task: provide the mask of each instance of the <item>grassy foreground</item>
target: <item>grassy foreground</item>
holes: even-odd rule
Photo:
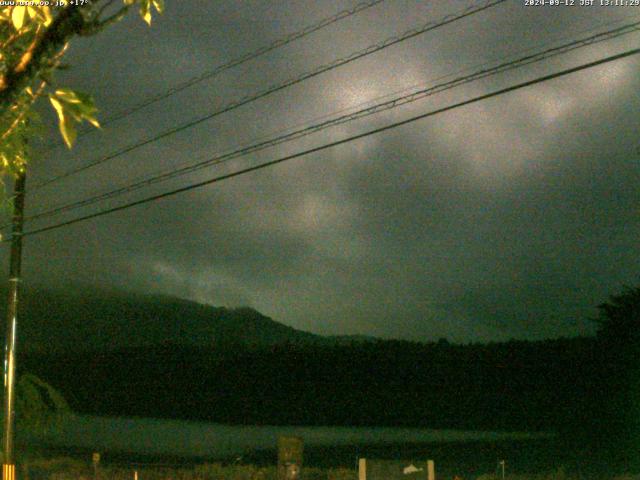
[[[23,463],[17,472],[19,480],[277,480],[276,466],[259,467],[251,465],[225,465],[218,463],[210,463],[189,467],[164,467],[160,465],[105,465],[98,468],[97,475],[90,463],[67,457],[61,457],[52,459],[33,459]],[[314,468],[303,468],[301,480],[358,480],[358,473],[355,469],[339,468],[326,469]],[[568,474],[561,468],[552,472],[536,474],[514,474],[505,476],[505,480],[583,480],[583,477]],[[612,475],[608,477],[600,477],[600,480],[640,480],[640,475],[632,475],[618,476]],[[502,480],[501,476],[487,474],[461,480]],[[440,476],[436,474],[437,480],[455,480],[446,476]]]
[[[134,480],[137,471],[137,480],[277,480],[276,466],[258,467],[251,465],[223,465],[219,463],[204,464],[191,467],[166,467],[155,465],[146,466],[126,465],[107,465],[98,467],[97,479],[92,464],[68,457],[61,458],[33,460],[24,463],[19,469],[18,473],[20,480]],[[301,480],[357,480],[358,476],[355,470],[340,468],[331,469],[305,468]]]

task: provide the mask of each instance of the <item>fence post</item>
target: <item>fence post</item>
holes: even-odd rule
[[[277,441],[278,451],[278,461],[277,474],[278,480],[299,480],[303,461],[303,441],[301,437],[285,436],[279,436]]]
[[[360,458],[358,464],[358,476],[359,480],[366,480],[366,459],[364,458]]]
[[[98,480],[98,467],[100,460],[100,455],[97,451],[92,454],[92,461],[94,472],[94,480]]]

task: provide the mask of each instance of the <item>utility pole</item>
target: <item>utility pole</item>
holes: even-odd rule
[[[15,416],[14,407],[15,403],[16,345],[16,332],[18,312],[19,285],[21,281],[21,260],[26,172],[20,172],[17,176],[14,183],[14,198],[10,257],[9,290],[7,308],[7,317],[4,366],[4,402],[3,465],[2,480],[15,480],[14,438]]]

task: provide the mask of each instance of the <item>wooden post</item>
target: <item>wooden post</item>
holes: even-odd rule
[[[26,173],[22,172],[17,175],[14,185],[14,196],[9,281],[9,292],[7,308],[4,368],[4,402],[3,461],[2,480],[15,480],[15,460],[14,456],[15,401],[16,345],[19,296],[21,277],[22,238]]]
[[[299,480],[303,461],[303,441],[300,437],[286,436],[280,436],[277,441],[278,449],[278,463],[277,472],[278,480]]]
[[[428,460],[427,462],[428,476],[428,480],[435,480],[435,465],[433,460]]]
[[[358,464],[358,479],[361,480],[366,480],[366,459],[364,458],[360,458]]]
[[[92,461],[94,469],[94,480],[98,480],[98,468],[100,461],[100,455],[97,451],[92,454]]]

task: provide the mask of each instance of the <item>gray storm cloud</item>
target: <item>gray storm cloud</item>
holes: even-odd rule
[[[216,305],[247,304],[293,327],[324,333],[356,333],[425,340],[444,337],[463,342],[523,338],[539,338],[592,333],[594,307],[625,283],[635,283],[638,271],[638,166],[637,119],[640,63],[632,58],[496,98],[239,178],[27,239],[24,267],[29,281],[53,286],[63,281],[173,294]],[[596,25],[604,30],[638,12],[630,8],[525,8],[520,1],[507,3],[333,71],[134,152],[83,175],[36,193],[27,201],[30,211],[113,188],[155,172],[196,161],[273,132],[459,71],[558,40],[587,35]],[[70,57],[74,68],[62,77],[69,85],[93,92],[106,115],[122,110],[133,100],[162,90],[336,11],[352,6],[355,2],[186,2],[169,2],[166,14],[149,30],[132,17],[96,39],[76,43]],[[237,97],[278,82],[469,4],[457,1],[431,3],[407,0],[385,3],[211,81],[207,81],[86,137],[71,153],[55,150],[32,163],[35,182],[216,108]],[[147,189],[144,193],[158,192],[353,134],[526,79],[609,55],[638,45],[636,34],[475,84],[254,155],[249,158]]]

